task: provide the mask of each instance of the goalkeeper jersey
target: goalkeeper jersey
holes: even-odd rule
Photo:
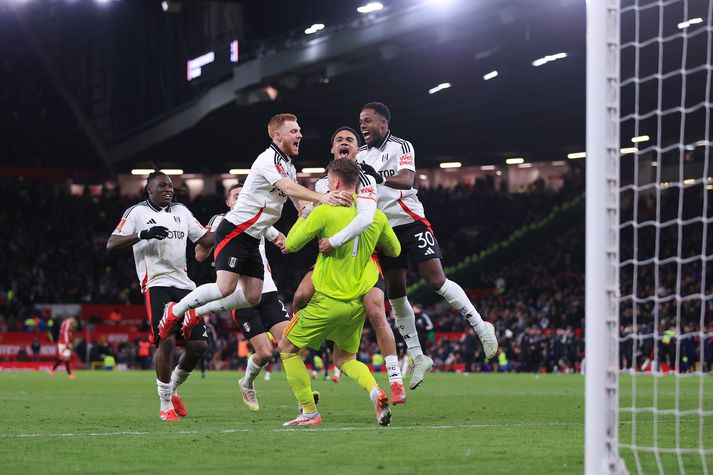
[[[386,217],[382,212],[377,210],[374,216],[374,222],[358,236],[350,240],[327,255],[319,253],[312,277],[315,290],[332,298],[345,301],[360,298],[372,288],[378,277],[378,269],[371,256],[376,246],[380,247],[383,253],[391,257],[396,257],[400,254],[401,246]],[[297,251],[314,238],[328,237],[343,229],[357,214],[356,206],[351,207],[319,206],[311,212],[307,219],[300,218],[291,229],[286,240],[286,249],[291,252]]]

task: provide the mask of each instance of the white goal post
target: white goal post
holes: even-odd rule
[[[713,169],[710,158],[713,141],[710,131],[713,82],[713,0],[587,0],[586,259],[585,346],[585,474],[651,473],[713,473]]]
[[[619,0],[589,0],[587,7],[587,75],[586,86],[587,102],[586,121],[586,197],[585,336],[586,340],[585,397],[585,473],[590,474],[617,473],[621,464],[618,454],[618,359],[619,199]]]

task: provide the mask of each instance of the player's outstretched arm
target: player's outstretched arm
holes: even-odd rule
[[[349,206],[353,203],[353,198],[350,193],[340,192],[325,194],[315,192],[287,178],[282,178],[273,184],[292,199],[314,202],[318,202],[334,206]]]
[[[290,230],[285,241],[285,249],[283,253],[297,252],[320,233],[324,226],[325,216],[324,210],[320,206],[309,215],[307,219],[299,218]]]

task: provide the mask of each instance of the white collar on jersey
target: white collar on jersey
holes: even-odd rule
[[[387,133],[382,143],[377,147],[381,150],[383,150],[384,147],[386,143],[387,143],[391,136],[391,134],[390,130],[387,130]],[[368,144],[367,144],[368,149],[371,149],[376,147],[369,146]]]
[[[271,148],[278,154],[287,162],[289,163],[291,162],[291,158],[285,155],[279,147],[273,142],[271,142],[270,147]]]
[[[172,205],[170,202],[167,206],[163,207],[160,207],[153,204],[149,198],[145,201],[149,207],[153,210],[157,212],[164,211],[169,212],[170,214]]]

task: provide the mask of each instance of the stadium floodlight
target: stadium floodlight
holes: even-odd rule
[[[525,159],[521,157],[511,157],[513,158],[508,158],[505,160],[506,164],[511,165],[521,164],[525,162]]]
[[[157,170],[154,169],[132,169],[131,172],[132,175],[141,176],[149,175]],[[167,175],[181,175],[184,173],[182,169],[161,169],[160,171]]]
[[[307,168],[302,168],[301,172],[306,174],[323,173],[327,170],[326,169],[322,167],[315,167],[309,168],[311,167],[305,167]]]
[[[573,152],[575,153],[571,153],[567,154],[567,158],[572,160],[573,159],[577,159],[586,158],[587,155],[586,152]]]
[[[677,29],[685,29],[692,25],[699,24],[703,22],[703,19],[699,17],[691,19],[690,19],[686,21],[678,23],[677,27],[679,28]]]
[[[636,143],[645,142],[650,140],[650,136],[648,135],[642,135],[640,136],[632,137],[631,140],[632,143]]]
[[[156,170],[152,169],[132,169],[131,172],[132,175],[140,176],[144,175],[148,175]]]
[[[384,5],[379,2],[371,2],[367,4],[357,8],[357,11],[362,14],[366,14],[381,10],[385,7],[382,6]]]
[[[439,164],[440,168],[445,169],[459,168],[462,166],[462,162],[443,162]]]
[[[658,162],[656,161],[652,161],[651,164],[652,167],[656,167],[658,166]]]
[[[499,71],[495,70],[488,73],[483,76],[483,79],[487,81],[488,80],[492,79],[498,76],[498,72]]]
[[[228,173],[232,175],[247,175],[250,173],[250,169],[240,169],[236,168],[234,169],[230,169]]]
[[[566,52],[556,53],[551,55],[547,55],[541,58],[536,59],[532,63],[533,66],[538,67],[543,65],[557,60],[566,58],[568,56]]]
[[[161,6],[163,11],[166,12],[168,11],[168,1],[165,0],[161,2]]]
[[[451,83],[445,82],[447,83],[441,83],[433,88],[429,89],[428,93],[431,94],[431,95],[441,91],[442,90],[447,89],[451,87]]]
[[[623,155],[626,154],[630,154],[635,153],[639,150],[638,149],[637,147],[626,147],[620,149],[620,153]]]
[[[696,183],[696,179],[684,179],[683,182],[684,185],[691,185]]]
[[[698,146],[702,147],[707,146],[711,143],[710,142],[706,140],[699,140],[701,141],[697,141],[695,145]]]
[[[322,30],[325,28],[325,25],[320,23],[315,23],[317,24],[314,24],[310,27],[304,30],[305,35],[310,35]]]
[[[518,168],[532,168],[533,166],[533,164],[531,163],[520,163],[522,164],[517,164]]]
[[[480,167],[480,169],[483,171],[491,171],[496,169],[496,166],[494,165],[485,165]]]

